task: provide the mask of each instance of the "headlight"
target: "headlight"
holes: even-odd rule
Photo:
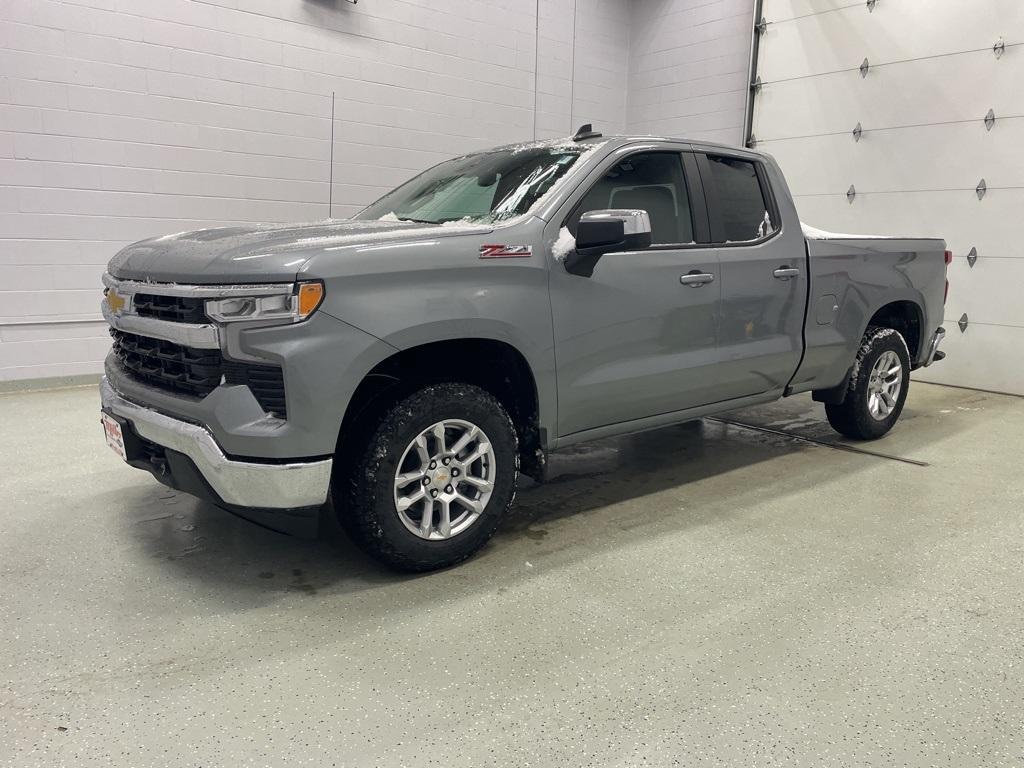
[[[318,282],[297,283],[293,292],[265,296],[235,297],[207,300],[206,305],[206,313],[213,321],[221,323],[248,321],[272,321],[276,320],[294,323],[304,320],[314,313],[323,300],[324,290],[322,283]]]

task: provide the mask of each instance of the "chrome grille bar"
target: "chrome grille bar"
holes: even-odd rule
[[[123,296],[141,293],[154,295],[208,298],[222,298],[236,296],[252,296],[291,295],[296,287],[291,283],[260,284],[204,285],[169,283],[153,283],[141,281],[120,280],[105,272],[102,279],[105,287],[115,289],[119,295]]]

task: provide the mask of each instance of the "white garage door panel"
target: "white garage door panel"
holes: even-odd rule
[[[848,134],[812,137],[796,141],[766,142],[758,146],[774,155],[783,169],[797,193],[845,192],[851,183],[860,191],[884,192],[909,189],[953,189],[972,190],[983,176],[990,187],[1024,187],[1024,163],[1007,162],[1024,142],[1024,120],[1007,121],[998,129],[987,133],[982,122],[930,126],[911,130],[905,129],[868,133],[858,143]],[[943,147],[958,147],[956,152],[943,152]]]
[[[763,13],[765,18],[777,23],[786,20],[814,14],[832,12],[850,6],[852,0],[765,0],[763,7]]]
[[[768,26],[766,34],[762,38],[758,72],[764,82],[859,67],[865,56],[872,65],[991,47],[1001,35],[1007,44],[1024,42],[1020,26],[1024,20],[1024,4],[1017,0],[984,0],[986,13],[972,13],[974,4],[917,0],[910,2],[886,2],[882,1],[871,14],[864,3],[830,13],[818,14]],[[773,21],[766,11],[766,21]]]
[[[862,79],[856,71],[766,84],[757,96],[754,132],[759,140],[837,132],[850,132],[859,121],[864,129],[967,120],[975,120],[980,126],[990,107],[999,116],[1024,115],[1024,89],[1020,83],[1020,71],[1008,54],[998,60],[988,50],[955,56],[916,60],[878,69]],[[982,88],[963,89],[963,81],[984,84]],[[1024,58],[1023,47],[1012,51],[1013,56]]]
[[[945,316],[955,319],[966,313],[970,321],[996,325],[1018,325],[1020,313],[1019,304],[1024,298],[1024,255],[1015,257],[979,259],[972,269],[964,257],[955,257],[948,271],[950,286]],[[1024,346],[1019,353],[1024,358]]]
[[[954,319],[947,319],[944,325],[948,333],[941,348],[947,353],[946,359],[926,369],[920,369],[913,376],[921,380],[1015,394],[1024,394],[1021,384],[1024,379],[1024,354],[1019,354],[1024,347],[1024,328],[975,324],[969,324],[966,333],[961,334]]]
[[[810,225],[831,231],[902,236],[943,237],[956,256],[964,256],[974,245],[982,256],[1009,256],[1020,254],[1022,250],[1018,244],[1020,213],[1024,208],[1024,189],[991,191],[980,202],[973,192],[923,192],[896,194],[858,194],[852,204],[848,204],[844,195],[796,196],[796,203],[801,219]]]
[[[873,13],[860,1],[836,11],[832,0],[764,0],[767,31],[760,39],[757,70],[764,87],[755,95],[752,131],[758,140],[757,147],[775,155],[786,175],[802,219],[811,225],[838,232],[942,237],[953,253],[950,294],[945,311],[949,359],[918,375],[933,381],[1024,394],[1024,249],[1020,244],[1024,188],[1024,0],[878,0]],[[992,131],[986,131],[983,118],[990,108],[997,118]],[[1007,47],[1001,57],[994,56],[991,45],[1002,37]],[[983,177],[989,189],[980,201],[973,189]],[[856,69],[866,56],[871,66],[864,79]],[[972,269],[965,258],[973,246],[979,258]],[[967,314],[968,331],[961,335],[956,320]],[[850,133],[859,122],[864,132],[857,143]],[[851,183],[857,191],[851,203],[845,196]]]

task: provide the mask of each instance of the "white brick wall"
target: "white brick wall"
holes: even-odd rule
[[[97,372],[109,341],[98,311],[100,273],[113,252],[135,240],[187,229],[245,222],[303,220],[347,216],[426,166],[467,150],[525,138],[565,135],[586,121],[607,133],[637,130],[697,129],[701,132],[738,125],[730,101],[686,121],[678,117],[695,105],[686,94],[732,86],[733,58],[710,55],[718,42],[740,29],[736,3],[724,0],[703,11],[693,3],[646,0],[364,0],[357,5],[299,0],[0,0],[0,381]],[[687,68],[699,65],[721,80],[699,85]],[[626,121],[628,89],[638,89],[630,103],[642,120]],[[663,23],[693,41],[672,49],[673,34]],[[666,88],[667,78],[679,75],[681,91]],[[335,122],[331,147],[332,92]]]
[[[630,0],[542,0],[538,27],[537,106],[536,117],[538,138],[556,137],[575,131],[581,124],[589,122],[606,134],[625,132],[625,119],[631,21],[633,17]]]
[[[627,128],[630,132],[685,136],[737,144],[741,143],[747,85],[753,8],[753,0],[642,0],[635,2],[630,51]]]

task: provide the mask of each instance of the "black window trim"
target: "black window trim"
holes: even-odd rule
[[[711,234],[710,221],[705,193],[695,158],[695,152],[689,149],[661,148],[652,148],[648,146],[613,158],[611,163],[601,169],[594,181],[589,185],[561,222],[560,227],[567,227],[568,223],[575,215],[592,187],[599,182],[611,168],[629,158],[640,154],[675,154],[680,163],[689,202],[692,229],[695,241],[684,243],[663,243],[653,244],[642,250],[672,250],[706,248],[711,246]]]
[[[700,150],[694,152],[706,198],[708,216],[711,234],[710,244],[717,248],[739,248],[757,246],[769,241],[780,235],[782,228],[776,199],[769,181],[763,162],[755,158],[733,154],[726,151],[706,151]],[[711,170],[709,157],[723,157],[751,163],[755,169],[761,193],[775,228],[771,233],[758,239],[743,241],[726,241],[725,236],[725,227],[721,214],[722,206]]]

